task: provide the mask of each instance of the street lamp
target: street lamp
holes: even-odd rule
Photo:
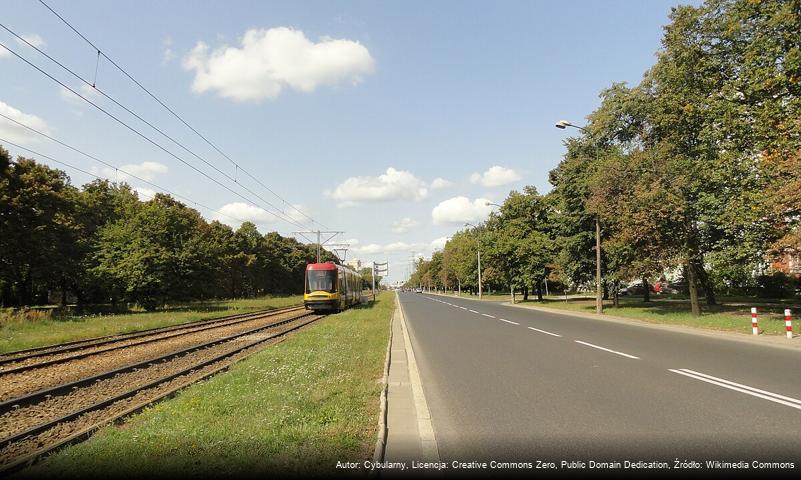
[[[601,281],[601,253],[600,224],[599,217],[597,214],[595,219],[596,241],[596,313],[601,314],[603,313],[603,295]],[[591,134],[586,128],[572,124],[572,123],[566,120],[560,120],[555,125],[556,128],[562,129],[566,129],[566,127],[572,127],[583,131],[589,136]]]
[[[486,206],[496,206],[500,208],[503,206],[495,203],[490,202],[486,202],[485,205]]]
[[[478,274],[478,281],[479,299],[483,298],[482,297],[482,289],[481,274],[480,251],[480,232],[478,232],[477,241],[477,252]],[[475,226],[475,225],[468,223],[463,224],[467,227],[469,226],[474,228],[478,231],[478,227]]]

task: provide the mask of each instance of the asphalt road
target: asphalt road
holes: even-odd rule
[[[796,474],[801,468],[801,352],[686,333],[556,314],[458,298],[411,293],[399,293],[416,354],[442,460],[627,460],[755,461],[794,461]]]

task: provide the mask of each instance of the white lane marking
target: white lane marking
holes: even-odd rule
[[[620,352],[609,349],[599,346],[585,342],[577,340],[575,340],[575,342],[581,344],[594,348],[612,353],[623,356],[629,358],[635,359],[639,359],[639,357]]]
[[[743,393],[801,410],[801,400],[781,395],[740,384],[716,377],[687,369],[669,369],[669,371],[712,384]]]
[[[469,309],[470,312],[478,314],[480,312],[474,311],[476,310]]]
[[[465,307],[462,307],[460,306],[459,308],[465,310],[469,310]]]
[[[550,332],[532,327],[526,327],[529,329],[542,333],[553,336],[557,337],[561,337],[561,335]]]
[[[500,320],[507,323],[515,325],[519,325],[519,323],[511,321],[501,318]]]
[[[495,316],[484,313],[482,313],[483,316],[491,318],[496,318]]]

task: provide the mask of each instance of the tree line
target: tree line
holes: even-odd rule
[[[601,105],[589,115],[583,131],[565,142],[566,155],[548,177],[553,190],[542,196],[532,186],[510,194],[498,212],[476,228],[461,231],[427,261],[420,261],[410,284],[476,288],[476,247],[481,244],[482,275],[487,285],[506,290],[511,286],[541,292],[543,282],[591,287],[595,274],[595,220],[602,226],[602,259],[604,288],[611,292],[623,281],[638,279],[646,285],[670,271],[678,271],[694,314],[700,314],[702,301],[715,305],[717,293],[789,295],[799,286],[787,270],[787,259],[801,253],[801,27],[801,0],[707,0],[701,7],[683,6],[673,8],[656,61],[636,87],[617,82],[600,93]]]
[[[303,292],[305,264],[316,261],[316,248],[282,236],[275,232],[261,234],[253,223],[245,222],[236,230],[218,221],[207,222],[198,212],[168,195],[158,193],[150,200],[143,202],[128,184],[97,180],[76,188],[65,172],[23,157],[12,160],[8,152],[0,147],[0,306],[13,306],[46,304],[55,300],[62,304],[74,299],[79,305],[135,303],[150,311],[166,303],[186,300],[249,297],[266,294],[290,294]],[[323,261],[336,259],[330,252],[324,251]]]

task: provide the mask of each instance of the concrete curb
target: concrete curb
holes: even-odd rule
[[[396,292],[395,299],[396,307],[390,320],[389,329],[389,335],[385,359],[384,371],[382,381],[382,389],[380,397],[380,411],[378,423],[378,431],[376,443],[374,450],[373,459],[374,462],[382,462],[384,458],[387,439],[387,403],[388,381],[391,358],[391,347],[393,339],[393,334],[392,329],[399,304]]]
[[[396,293],[396,299],[398,303],[401,325],[407,357],[409,377],[413,394],[415,407],[417,413],[418,429],[422,453],[425,461],[434,462],[440,461],[438,447],[434,431],[429,408],[423,390],[419,371],[413,349],[411,343],[409,331],[406,324],[404,312]]]

